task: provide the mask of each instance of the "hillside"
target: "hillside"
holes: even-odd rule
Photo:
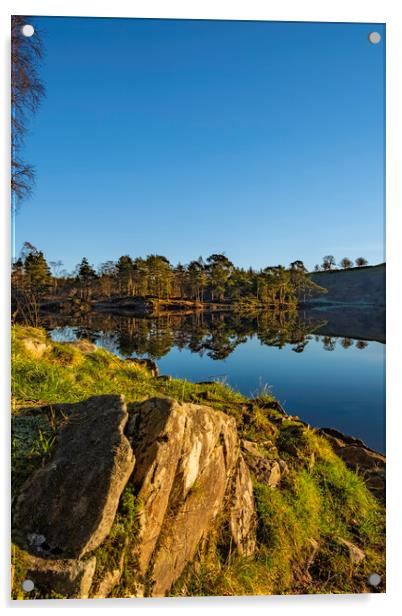
[[[311,279],[317,284],[327,289],[329,293],[312,298],[308,303],[331,304],[343,303],[356,305],[381,306],[385,306],[385,295],[386,263],[374,266],[370,266],[357,268],[352,268],[345,270],[335,270],[323,272],[315,272],[310,274]]]

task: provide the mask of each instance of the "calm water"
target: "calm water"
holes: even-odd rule
[[[308,322],[307,328],[303,320],[284,324],[250,319],[233,320],[220,315],[210,322],[189,317],[178,317],[154,320],[123,317],[98,316],[95,321],[47,326],[55,340],[69,340],[82,337],[92,338],[97,344],[123,356],[147,356],[156,358],[162,374],[168,374],[191,381],[222,380],[247,396],[257,395],[264,389],[271,391],[281,402],[289,414],[299,415],[302,419],[315,426],[336,428],[347,434],[359,437],[375,450],[385,452],[385,345],[381,342],[334,335],[320,334],[320,330],[328,329],[328,324],[317,328],[317,322]]]

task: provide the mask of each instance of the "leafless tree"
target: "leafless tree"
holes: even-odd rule
[[[17,15],[12,17],[11,22],[11,110],[12,114],[11,121],[11,190],[17,204],[31,193],[35,175],[33,166],[24,161],[20,156],[27,130],[28,116],[35,112],[44,94],[44,87],[38,76],[38,66],[42,58],[43,52],[42,41],[37,31],[29,38],[22,33],[23,26],[29,24],[29,18]]]

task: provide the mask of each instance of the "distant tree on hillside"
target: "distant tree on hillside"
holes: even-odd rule
[[[21,152],[27,130],[27,123],[28,115],[35,112],[44,94],[44,87],[38,76],[38,66],[43,54],[42,43],[37,31],[30,37],[24,36],[22,32],[23,26],[29,23],[28,18],[20,15],[14,15],[11,21],[11,110],[12,114],[11,121],[11,189],[17,203],[28,196],[31,192],[34,179],[34,168],[22,159]]]
[[[363,267],[368,265],[368,261],[363,257],[358,257],[355,261],[356,266],[359,267]]]
[[[317,272],[319,272],[321,269],[320,265],[318,264],[317,263],[314,267],[314,271]]]
[[[353,263],[349,258],[345,257],[340,261],[340,265],[343,269],[347,269],[352,267],[353,265]]]
[[[330,270],[334,268],[336,264],[335,257],[332,255],[327,255],[323,257],[323,259],[322,268],[326,271]]]

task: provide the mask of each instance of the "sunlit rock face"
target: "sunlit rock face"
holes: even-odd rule
[[[192,404],[181,404],[167,398],[154,398],[139,406],[128,427],[128,435],[131,440],[137,462],[131,479],[138,490],[139,497],[143,505],[141,542],[139,548],[139,560],[142,571],[153,579],[152,595],[163,596],[182,572],[187,562],[191,561],[201,540],[206,537],[213,526],[217,515],[225,507],[229,508],[230,527],[234,543],[241,553],[251,554],[255,547],[255,516],[251,477],[240,453],[239,441],[234,419],[209,407]]]

